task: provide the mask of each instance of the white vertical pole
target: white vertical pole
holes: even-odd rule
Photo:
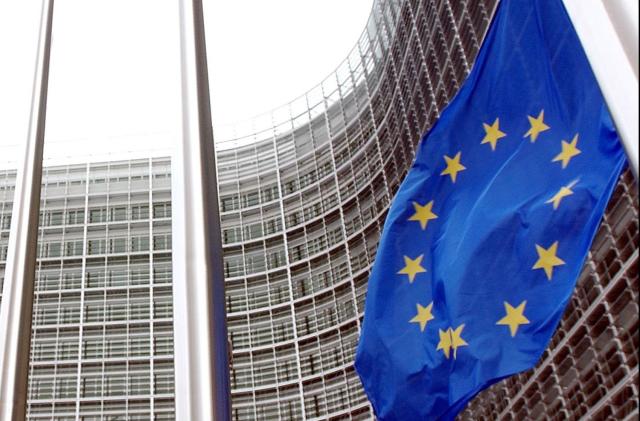
[[[638,178],[639,139],[638,52],[638,9],[637,0],[563,0],[593,70],[626,151],[631,168],[636,178]]]
[[[227,421],[230,417],[228,345],[226,323],[222,251],[213,137],[210,107],[202,0],[180,0],[182,111],[182,136],[172,160],[172,232],[174,339],[176,419],[195,421]]]
[[[24,151],[18,167],[10,233],[2,302],[0,306],[0,421],[25,420],[30,348],[31,329],[39,215],[43,152],[53,12],[54,0],[43,0],[33,93],[28,135]]]
[[[637,79],[639,72],[639,15],[639,7],[638,0],[602,0],[610,20],[612,22],[621,44]]]

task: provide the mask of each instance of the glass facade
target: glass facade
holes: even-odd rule
[[[375,0],[366,29],[346,59],[321,83],[287,105],[242,125],[215,129],[229,336],[232,413],[233,420],[366,420],[374,418],[352,364],[360,328],[368,278],[388,206],[411,163],[419,139],[458,90],[473,62],[497,0]],[[117,419],[173,419],[173,336],[172,332],[170,162],[166,158],[48,168],[44,174],[28,406],[30,419],[80,420]],[[461,415],[461,419],[629,419],[638,416],[638,195],[633,177],[627,172],[621,178],[562,323],[536,369],[503,381],[482,394]],[[5,259],[15,173],[0,173],[0,258]]]
[[[45,169],[43,174],[38,256],[33,308],[28,401],[28,420],[174,420],[174,396],[172,298],[170,159],[146,159],[133,161],[77,165]],[[0,270],[4,270],[15,175],[15,171],[6,171],[0,175],[2,210]]]

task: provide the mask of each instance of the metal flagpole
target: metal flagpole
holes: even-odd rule
[[[181,72],[182,104],[182,136],[172,160],[172,237],[175,382],[176,419],[195,421],[224,421],[230,418],[228,350],[224,292],[223,264],[212,124],[211,119],[208,76],[202,4],[201,0],[180,0]]]
[[[6,266],[2,302],[0,306],[0,421],[8,421],[25,419],[28,378],[35,269],[39,215],[43,152],[53,12],[54,0],[43,0],[32,102],[28,136],[23,155],[18,167]]]
[[[600,87],[621,139],[634,175],[638,179],[639,140],[638,53],[638,11],[637,0],[563,0]]]

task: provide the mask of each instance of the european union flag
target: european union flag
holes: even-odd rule
[[[534,366],[548,343],[565,309],[606,205],[626,160],[604,101],[561,0],[502,0],[475,64],[463,87],[419,145],[415,161],[390,208],[369,282],[364,321],[355,366],[378,418],[386,420],[451,419],[480,391],[499,380]]]

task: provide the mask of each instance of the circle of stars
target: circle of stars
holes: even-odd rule
[[[466,324],[461,324],[456,327],[450,326],[444,330],[438,328],[439,340],[436,346],[436,351],[441,351],[445,359],[456,359],[458,349],[469,345],[461,335]],[[547,247],[535,243],[535,250],[538,256],[531,270],[543,270],[548,281],[553,280],[554,268],[567,264],[558,255],[559,242],[555,241]],[[530,320],[524,315],[528,301],[524,300],[515,306],[507,301],[503,302],[505,315],[494,323],[499,326],[506,326],[511,337],[515,338],[521,326],[531,324]],[[426,231],[429,221],[439,218],[433,211],[435,201],[431,200],[424,204],[412,202],[414,212],[407,221],[418,222],[422,231]],[[582,152],[577,146],[579,134],[575,134],[571,141],[561,140],[561,152],[554,157],[551,162],[560,162],[562,169],[566,169],[573,159]],[[451,182],[455,184],[461,172],[467,170],[466,166],[462,164],[462,151],[457,151],[453,157],[444,154],[444,167],[439,176],[449,176]],[[406,275],[411,285],[420,274],[428,271],[423,265],[424,254],[413,258],[404,255],[404,266],[396,273],[400,275]],[[490,124],[482,123],[485,135],[480,144],[489,144],[492,151],[496,150],[501,139],[508,138],[508,134],[500,129],[500,121],[498,117]],[[548,131],[552,128],[544,121],[544,110],[540,110],[536,118],[528,114],[527,118],[530,126],[522,138],[529,138],[531,143],[535,143],[543,133]],[[416,304],[416,314],[408,321],[419,326],[420,332],[425,332],[429,323],[436,318],[433,312],[435,303],[431,301],[428,305]],[[575,193],[573,189],[579,180],[575,180],[562,187],[544,203],[552,205],[554,211],[559,209],[563,200]]]

